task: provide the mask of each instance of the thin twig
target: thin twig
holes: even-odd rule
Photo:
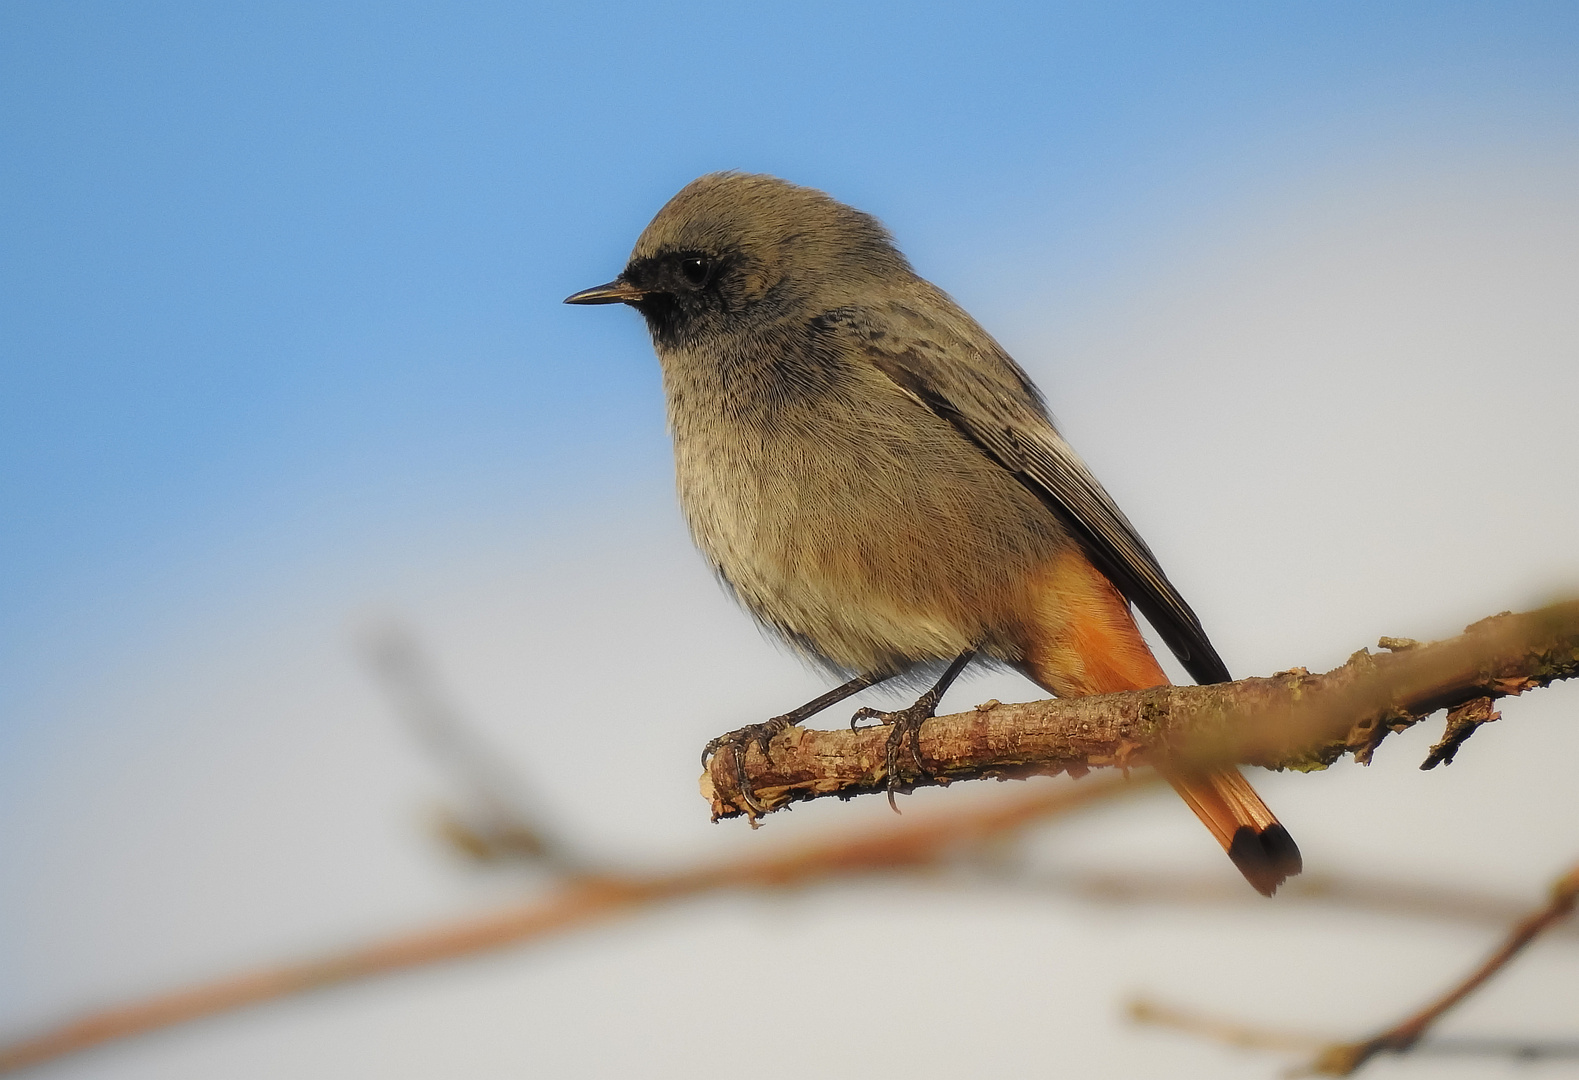
[[[1135,999],[1126,1009],[1129,1018],[1137,1023],[1165,1027],[1240,1048],[1269,1051],[1310,1053],[1330,1045],[1331,1039],[1313,1033],[1272,1029],[1144,999]],[[1410,1050],[1411,1056],[1460,1057],[1488,1057],[1524,1061],[1579,1059],[1579,1040],[1495,1037],[1453,1037],[1424,1039]]]
[[[565,872],[583,868],[566,843],[545,824],[545,815],[530,803],[528,785],[503,766],[504,757],[487,746],[442,687],[440,679],[413,634],[392,621],[368,633],[364,650],[371,671],[388,695],[393,709],[415,733],[419,742],[440,767],[448,771],[470,805],[460,813],[445,808],[439,822],[440,833],[451,846],[480,861],[511,859],[543,864]]]
[[[1280,1031],[1142,1000],[1132,1002],[1127,1012],[1137,1022],[1166,1026],[1239,1047],[1314,1053],[1313,1061],[1289,1075],[1350,1076],[1377,1054],[1427,1051],[1434,1054],[1481,1054],[1527,1059],[1573,1057],[1576,1049],[1574,1042],[1509,1039],[1471,1039],[1437,1040],[1426,1046],[1421,1038],[1446,1013],[1497,974],[1535,938],[1567,919],[1579,901],[1579,865],[1555,882],[1548,903],[1518,921],[1500,946],[1479,967],[1428,1006],[1383,1032],[1358,1042],[1336,1042],[1312,1034]]]
[[[1400,731],[1438,710],[1513,695],[1579,674],[1579,600],[1520,615],[1505,614],[1480,621],[1458,638],[1375,656],[1362,649],[1341,667],[1320,676],[1297,669],[1275,676],[1207,686],[1183,686],[1009,705],[992,701],[971,711],[927,720],[915,743],[928,773],[903,779],[906,787],[968,779],[1014,777],[1109,766],[1127,768],[1167,758],[1214,764],[1226,761],[1304,771],[1322,769],[1348,752],[1365,762],[1388,733]],[[732,754],[713,757],[700,785],[715,817],[760,816],[799,800],[887,791],[887,728],[820,730],[791,727],[772,739],[766,755],[753,743],[744,751],[745,778],[755,797],[742,797]]]
[[[1129,1003],[1126,1010],[1128,1018],[1135,1023],[1167,1027],[1229,1045],[1243,1048],[1284,1052],[1313,1053],[1328,1044],[1327,1040],[1315,1034],[1274,1030],[1160,1003],[1149,999],[1137,998]]]
[[[1128,782],[1116,777],[1104,782],[1067,786],[996,800],[984,807],[905,818],[854,835],[798,844],[775,852],[665,873],[573,877],[542,898],[487,915],[449,923],[313,959],[260,970],[94,1012],[0,1048],[0,1072],[16,1070],[109,1042],[302,992],[452,960],[577,929],[664,902],[727,890],[778,890],[867,874],[919,869],[938,864],[956,852],[1008,835],[1039,821],[1145,788],[1147,781]]]
[[[1527,911],[1527,905],[1507,898],[1454,887],[1395,881],[1338,873],[1307,873],[1282,885],[1277,898],[1280,910],[1302,905],[1344,909],[1413,920],[1429,920],[1505,927]],[[1264,909],[1265,902],[1230,871],[1195,875],[1157,873],[1071,872],[1026,872],[1021,866],[986,863],[980,871],[993,886],[1038,890],[1110,907],[1117,905],[1219,906]],[[1579,922],[1566,922],[1547,931],[1549,938],[1579,938]]]
[[[1451,765],[1462,746],[1480,725],[1500,719],[1500,713],[1494,710],[1490,697],[1478,697],[1449,710],[1442,740],[1432,746],[1420,769],[1429,771],[1439,765]]]
[[[1553,885],[1549,902],[1517,923],[1501,945],[1474,971],[1442,996],[1415,1014],[1379,1034],[1358,1042],[1333,1044],[1322,1049],[1306,1069],[1297,1075],[1350,1076],[1373,1057],[1382,1052],[1404,1053],[1411,1049],[1438,1019],[1498,973],[1535,938],[1571,915],[1579,898],[1579,866],[1575,866]]]

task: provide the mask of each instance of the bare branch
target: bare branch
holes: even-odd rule
[[[1278,1031],[1139,998],[1130,1002],[1126,1010],[1128,1018],[1135,1023],[1167,1027],[1229,1045],[1249,1049],[1306,1053],[1319,1052],[1328,1041],[1317,1035],[1300,1032]]]
[[[1579,898],[1579,866],[1575,866],[1553,885],[1549,901],[1541,908],[1531,913],[1512,928],[1504,942],[1473,972],[1442,996],[1412,1016],[1381,1033],[1359,1042],[1332,1044],[1321,1050],[1302,1075],[1350,1076],[1377,1054],[1385,1052],[1401,1053],[1409,1051],[1438,1019],[1498,973],[1535,938],[1571,915]]]
[[[1434,1040],[1428,1047],[1421,1044],[1422,1037],[1439,1019],[1501,971],[1531,941],[1569,918],[1579,900],[1579,865],[1555,882],[1548,903],[1523,917],[1512,928],[1501,945],[1480,966],[1435,1001],[1403,1021],[1374,1036],[1357,1042],[1335,1042],[1312,1034],[1278,1031],[1143,1000],[1132,1002],[1128,1013],[1134,1021],[1170,1027],[1239,1047],[1314,1053],[1313,1061],[1291,1075],[1350,1076],[1379,1053],[1430,1052],[1436,1054],[1475,1054],[1531,1059],[1579,1056],[1579,1048],[1573,1041],[1547,1042],[1535,1040],[1497,1039]]]
[[[1302,669],[1213,686],[1182,686],[1012,705],[990,702],[971,711],[928,720],[919,738],[919,752],[931,775],[906,786],[1063,772],[1079,775],[1096,766],[1134,767],[1166,757],[1204,762],[1233,761],[1279,769],[1322,770],[1348,752],[1364,763],[1387,734],[1403,730],[1436,711],[1509,696],[1579,674],[1579,602],[1567,602],[1522,615],[1503,614],[1477,623],[1457,638],[1428,645],[1384,638],[1395,651],[1376,656],[1363,649],[1331,673],[1312,675]],[[754,745],[745,750],[745,771],[757,802],[770,812],[796,801],[834,795],[845,798],[888,789],[885,765],[886,728],[824,731],[792,727],[772,739],[767,757]],[[715,818],[759,814],[740,794],[730,754],[714,756],[700,782]],[[1494,717],[1459,711],[1460,728]],[[1450,731],[1443,745],[1463,743]]]
[[[367,634],[364,651],[371,671],[388,694],[394,711],[410,726],[424,749],[452,776],[469,805],[459,812],[444,807],[438,820],[439,833],[454,848],[480,861],[511,859],[548,864],[564,871],[578,867],[568,846],[543,823],[544,815],[530,804],[527,785],[501,765],[503,758],[486,746],[444,690],[437,675],[413,634],[397,623],[389,622]]]
[[[858,834],[800,844],[763,855],[663,873],[572,877],[542,898],[490,914],[403,935],[315,959],[281,965],[99,1011],[0,1047],[0,1072],[16,1070],[112,1041],[259,1003],[330,986],[461,958],[582,928],[661,903],[718,891],[784,889],[862,875],[924,868],[1045,819],[1144,788],[1147,784],[1113,778],[1107,782],[1057,787],[971,809],[898,820]]]
[[[1489,619],[1450,642],[1400,649],[1389,657],[1361,653],[1325,677],[1296,672],[1215,687],[1188,687],[1019,706],[992,705],[930,722],[921,747],[944,781],[968,775],[1020,776],[1060,770],[1078,774],[1095,765],[1136,765],[1163,755],[1318,769],[1347,752],[1368,753],[1388,730],[1400,730],[1436,709],[1518,693],[1579,672],[1579,604],[1567,604],[1526,615]],[[497,912],[404,935],[307,961],[286,964],[103,1010],[0,1048],[0,1071],[14,1070],[120,1038],[310,990],[450,960],[581,928],[668,901],[724,890],[774,890],[862,875],[925,868],[1041,820],[1144,786],[1116,778],[998,801],[990,806],[900,821],[862,833],[696,868],[645,874],[570,875],[544,897]],[[757,796],[775,807],[795,799],[881,788],[884,732],[809,732],[795,729],[774,742],[771,763],[753,749],[748,759],[760,784]],[[1525,931],[1466,988],[1433,1007],[1425,1024],[1460,999],[1558,916]],[[411,682],[406,686],[431,720],[443,702]],[[432,729],[443,743],[457,729],[446,721]],[[719,816],[741,812],[730,804],[714,804]]]
[[[1278,908],[1311,907],[1339,908],[1401,918],[1504,927],[1527,913],[1528,903],[1469,889],[1398,881],[1339,873],[1308,872],[1279,888]],[[1036,890],[1085,901],[1110,909],[1117,905],[1219,906],[1264,909],[1265,899],[1243,887],[1242,881],[1232,873],[1172,874],[1156,872],[1023,872],[1014,865],[1003,868],[991,865],[983,876],[995,886]],[[1546,931],[1551,938],[1579,939],[1579,922],[1567,922]]]
[[[1451,765],[1458,751],[1480,725],[1500,719],[1500,714],[1493,709],[1491,697],[1478,697],[1449,710],[1442,740],[1431,747],[1427,758],[1419,767],[1423,770],[1431,770],[1439,764]]]
[[[1310,1053],[1330,1045],[1330,1039],[1312,1033],[1272,1029],[1156,1002],[1148,999],[1135,999],[1127,1008],[1128,1017],[1136,1023],[1165,1027],[1244,1049]],[[1410,1051],[1411,1056],[1462,1057],[1487,1057],[1526,1061],[1579,1059],[1579,1039],[1553,1040],[1517,1038],[1455,1037],[1432,1039],[1416,1043]]]

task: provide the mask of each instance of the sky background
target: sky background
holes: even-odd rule
[[[357,652],[370,627],[395,618],[423,640],[459,700],[590,852],[653,866],[875,818],[882,805],[812,806],[759,832],[707,823],[694,759],[706,738],[815,695],[820,685],[717,594],[675,511],[656,364],[634,312],[562,307],[563,295],[614,276],[651,213],[696,174],[737,167],[817,186],[884,219],[920,272],[957,296],[1034,374],[1070,437],[1154,547],[1237,675],[1331,666],[1381,634],[1442,637],[1485,615],[1579,592],[1579,8],[1565,4],[434,5],[7,4],[0,15],[0,866],[0,1035],[149,989],[487,908],[517,894],[520,878],[468,870],[434,844],[422,825],[444,782],[389,713]],[[762,1032],[793,1022],[800,1036],[753,1071],[787,1077],[823,1060],[859,1075],[1266,1076],[1278,1062],[1123,1026],[1121,996],[1138,989],[1275,1024],[1357,1034],[1418,1003],[1485,949],[1490,931],[1296,910],[1100,909],[1058,897],[898,885],[679,909],[551,946],[242,1013],[40,1069],[55,1077],[693,1075],[703,1056],[757,1054]],[[1578,695],[1565,686],[1511,704],[1449,770],[1415,771],[1433,730],[1317,777],[1255,777],[1318,870],[1388,873],[1532,898],[1579,850],[1571,774]],[[1054,868],[1141,864],[1233,874],[1188,813],[1160,797],[1040,838],[1037,857]],[[1573,1034],[1574,944],[1543,946],[1458,1021],[1465,1032]],[[994,678],[963,683],[950,704],[1033,696],[1029,683]],[[1500,1077],[1507,1065],[1398,1062],[1374,1072]],[[824,994],[785,989],[829,969],[852,973]],[[589,756],[608,771],[603,792],[570,772]],[[981,794],[954,788],[910,800],[934,808]],[[720,992],[747,954],[754,986]]]

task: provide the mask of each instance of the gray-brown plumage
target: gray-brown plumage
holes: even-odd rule
[[[838,694],[917,667],[955,660],[943,684],[975,653],[1015,666],[1052,692],[1065,696],[1153,686],[1167,682],[1135,626],[1126,599],[1141,609],[1196,680],[1213,683],[1230,677],[1195,617],[1132,526],[1055,429],[1032,382],[998,344],[943,292],[916,275],[878,221],[819,192],[765,176],[722,173],[702,177],[679,192],[647,226],[618,280],[568,298],[570,303],[630,303],[645,316],[661,363],[682,505],[696,542],[748,611],[809,655],[858,677]],[[1171,779],[1262,892],[1298,870],[1297,849],[1236,770]],[[912,727],[931,714],[942,688],[896,718]],[[776,729],[771,722],[714,742],[735,749]],[[777,719],[777,726],[804,718],[804,709]]]

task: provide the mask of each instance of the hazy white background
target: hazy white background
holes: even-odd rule
[[[1323,111],[1247,60],[1191,67],[1217,41],[1209,24],[1170,42],[1156,12],[1065,14],[1095,45],[1087,84],[1035,85],[1053,110],[1128,94],[1132,39],[1199,77],[1216,119],[1108,145],[1077,130],[1045,170],[1028,149],[964,167],[923,156],[864,172],[798,151],[800,135],[675,150],[648,173],[604,160],[602,112],[568,124],[610,196],[601,206],[539,181],[533,210],[580,240],[513,249],[537,279],[512,283],[530,319],[494,324],[494,298],[429,314],[414,283],[271,358],[171,336],[162,391],[109,333],[63,359],[34,347],[70,306],[35,311],[8,340],[18,437],[7,540],[13,552],[0,799],[0,1031],[20,1033],[81,1008],[509,903],[531,881],[467,867],[430,839],[426,815],[448,793],[363,671],[356,644],[367,627],[394,615],[425,640],[456,696],[589,853],[642,866],[718,855],[887,815],[882,802],[806,806],[753,834],[738,822],[710,826],[694,785],[706,738],[814,695],[822,685],[733,611],[691,550],[668,491],[656,377],[634,312],[550,309],[565,292],[611,277],[646,216],[688,175],[725,164],[775,170],[880,212],[924,272],[972,308],[1040,381],[1068,433],[1156,549],[1238,675],[1332,665],[1381,634],[1442,637],[1485,615],[1579,593],[1579,253],[1579,142],[1546,63],[1573,20],[1521,8],[1517,50],[1462,13],[1441,67],[1391,63],[1356,6],[1310,50],[1362,58],[1319,77],[1365,82],[1376,96]],[[1304,908],[1099,908],[1053,896],[937,882],[693,903],[523,950],[251,1009],[40,1068],[58,1077],[677,1076],[736,1070],[762,1076],[1270,1076],[1278,1061],[1124,1025],[1120,1004],[1133,991],[1281,1026],[1359,1034],[1412,1008],[1482,955],[1491,932]],[[1372,768],[1253,778],[1301,842],[1308,867],[1464,885],[1532,900],[1579,852],[1571,763],[1579,757],[1579,691],[1565,685],[1510,703],[1447,770],[1417,771],[1435,725],[1386,742]],[[1039,833],[1037,863],[1055,871],[1140,865],[1233,875],[1205,831],[1162,796]],[[1579,1024],[1572,939],[1541,945],[1446,1026],[1457,1033],[1572,1037]],[[1374,1075],[1560,1075],[1569,1065],[1380,1060]],[[82,400],[107,418],[104,460],[127,458],[120,480],[27,447],[81,448]],[[948,704],[1031,696],[1030,685],[1006,678],[963,682]],[[1236,44],[1298,54],[1305,29],[1273,23]],[[451,176],[450,199],[493,198],[511,175]],[[932,810],[984,794],[956,786],[902,803]],[[1482,103],[1444,123],[1441,86]],[[573,186],[585,166],[564,150],[555,184]],[[489,399],[490,372],[532,372]],[[468,72],[465,48],[421,61]],[[47,485],[81,520],[45,514]],[[443,298],[464,292],[438,267],[430,286]],[[947,24],[917,50],[948,56]],[[773,107],[796,109],[792,66]],[[265,291],[289,261],[250,269]],[[77,183],[117,191],[116,177],[84,172]],[[936,123],[968,125],[968,102]],[[599,71],[637,85],[612,57]],[[414,197],[411,214],[450,212]]]

